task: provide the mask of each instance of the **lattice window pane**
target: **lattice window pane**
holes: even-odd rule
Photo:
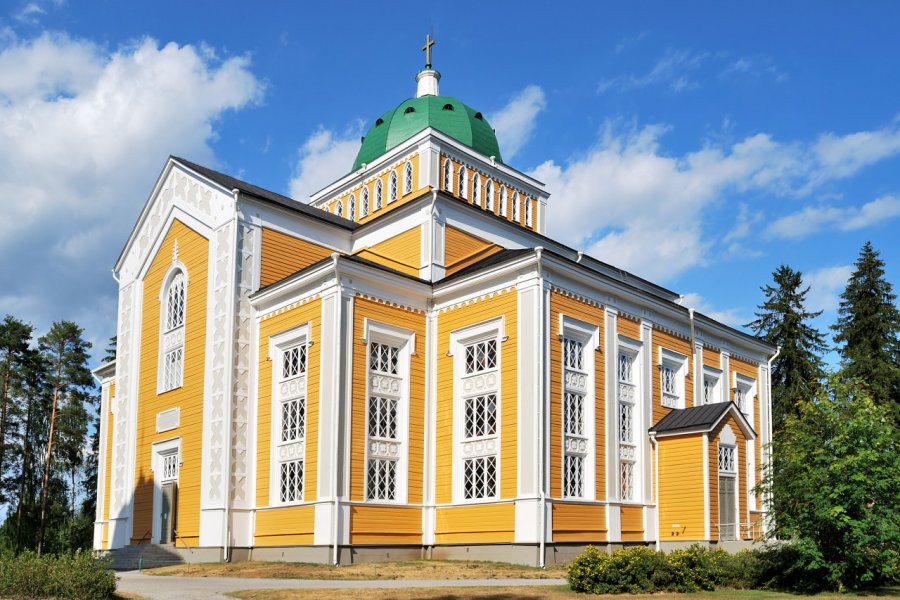
[[[618,381],[626,383],[633,383],[633,370],[634,356],[628,353],[623,352],[619,354],[618,361]]]
[[[181,387],[183,374],[183,347],[178,347],[168,352],[164,357],[164,375],[163,379],[164,385],[164,391],[168,391]]]
[[[564,338],[563,343],[564,367],[570,369],[583,370],[583,351],[584,347],[583,343],[578,341],[567,338]]]
[[[505,187],[501,187],[500,198],[499,212],[500,216],[505,217],[507,216],[507,191]]]
[[[162,480],[167,481],[177,479],[179,462],[179,457],[177,453],[172,453],[162,457]]]
[[[389,180],[389,190],[388,201],[392,202],[398,199],[398,179],[396,171],[391,173]]]
[[[525,204],[525,220],[526,226],[532,226],[532,204],[530,200],[526,199]]]
[[[720,445],[718,448],[718,467],[720,472],[733,473],[737,473],[736,447],[724,445]]]
[[[464,460],[464,497],[467,499],[488,498],[496,496],[497,482],[497,465],[495,456],[482,457]]]
[[[282,379],[287,379],[295,377],[307,371],[307,347],[305,343],[301,345],[291,348],[282,351]]]
[[[375,192],[374,209],[378,210],[382,208],[383,194],[383,185],[381,180],[376,182],[375,188]]]
[[[367,187],[363,189],[361,196],[361,217],[366,217],[369,212],[369,191]]]
[[[384,398],[373,396],[369,398],[368,431],[368,436],[386,439],[398,439],[398,401],[394,399]]]
[[[458,192],[459,197],[463,198],[467,198],[467,172],[465,167],[461,167],[459,171]]]
[[[625,443],[633,443],[633,407],[629,404],[620,403],[619,426],[619,441]]]
[[[368,460],[367,477],[367,498],[371,500],[396,500],[397,478],[397,461],[385,459],[373,459]]]
[[[471,438],[496,435],[497,416],[497,405],[496,394],[487,395],[465,399],[465,438]]]
[[[582,497],[584,494],[584,457],[575,455],[565,455],[564,460],[564,482],[563,491],[565,497]]]
[[[370,353],[369,366],[370,370],[393,375],[399,375],[399,347],[392,346],[373,342],[370,345]]]
[[[565,434],[584,436],[584,398],[582,395],[573,393],[566,393],[564,399],[564,412]]]
[[[737,387],[734,391],[734,401],[737,406],[741,412],[745,412],[745,391],[742,387]]]
[[[493,339],[467,346],[465,350],[465,354],[466,374],[471,374],[495,368],[497,365],[497,341]]]
[[[473,180],[473,185],[472,198],[473,204],[480,207],[481,205],[481,196],[480,181],[480,177],[476,174]]]
[[[169,286],[167,294],[166,313],[166,330],[168,331],[184,325],[185,309],[185,287],[183,274],[179,273],[173,279]]]
[[[412,192],[413,184],[413,168],[411,163],[406,163],[404,171],[404,194],[408,194]]]
[[[486,184],[486,201],[485,208],[489,211],[493,212],[494,208],[494,188],[492,180],[488,180]]]
[[[451,163],[449,160],[444,162],[443,181],[443,189],[447,191],[452,191],[452,170]]]
[[[348,211],[348,215],[350,220],[355,220],[356,216],[355,204],[355,198],[351,194],[348,204],[349,206]]]
[[[512,219],[517,222],[519,221],[520,217],[520,207],[519,196],[518,192],[514,192],[512,200]]]
[[[280,464],[280,498],[281,502],[290,502],[302,500],[303,488],[303,481],[304,465],[303,460],[293,460],[295,461],[284,462]]]
[[[305,437],[305,399],[292,399],[281,404],[281,423],[282,427],[281,442],[288,442],[298,440]]]
[[[634,463],[628,462],[622,462],[620,465],[620,484],[621,500],[630,500],[634,499]]]

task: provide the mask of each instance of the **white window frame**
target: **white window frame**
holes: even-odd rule
[[[453,170],[452,161],[449,159],[444,160],[443,177],[442,177],[444,186],[443,188],[445,192],[452,193],[453,191],[453,185],[452,176]]]
[[[363,187],[361,194],[361,198],[360,217],[363,218],[367,217],[369,213],[369,198],[370,194],[368,185]]]
[[[176,437],[151,444],[151,470],[153,474],[153,494],[151,528],[151,543],[158,543],[160,538],[160,530],[161,522],[160,512],[162,497],[162,484],[173,481],[178,485],[180,473],[180,469],[183,464],[183,458],[181,448],[181,437]],[[164,463],[166,458],[173,455],[177,457],[177,471],[174,477],[166,477],[164,473]],[[174,509],[177,515],[177,503]]]
[[[157,394],[161,394],[181,388],[184,384],[185,338],[188,303],[189,278],[187,270],[183,263],[175,259],[164,276],[159,296],[160,303],[158,364],[157,377]],[[171,286],[180,275],[182,279],[184,296],[182,324],[171,329],[168,328],[168,297]],[[180,369],[177,385],[169,386],[167,382],[167,361],[169,354],[181,351]]]
[[[375,183],[374,194],[375,194],[374,205],[372,212],[379,210],[383,207],[383,183],[380,177]]]
[[[642,343],[619,335],[615,358],[615,395],[616,399],[615,434],[617,453],[617,495],[622,503],[640,504],[643,498],[642,455],[643,433],[642,422],[643,388]],[[626,382],[619,377],[620,354],[631,355],[631,382]],[[623,412],[629,410],[631,427],[630,432],[631,440],[626,442],[621,439],[621,425]],[[623,477],[626,463],[631,465],[631,497],[626,497]],[[627,385],[631,387],[631,392],[626,394],[623,388]],[[632,400],[625,400],[630,395]]]
[[[561,488],[563,497],[569,499],[584,499],[593,500],[596,496],[596,429],[595,364],[594,353],[600,348],[599,328],[561,313],[559,327],[559,340],[561,352],[562,373],[561,400]],[[583,404],[582,413],[583,422],[581,435],[570,435],[566,430],[567,416],[566,412],[567,394],[581,395]],[[583,465],[581,495],[567,495],[567,472],[566,465],[567,457],[580,457]],[[565,349],[567,339],[582,344],[581,368],[569,367],[566,363]]]
[[[348,215],[349,219],[355,221],[356,219],[356,208],[355,195],[351,194],[348,200]]]
[[[753,423],[754,402],[756,393],[756,381],[751,378],[733,371],[732,391],[735,403],[740,411],[745,417],[749,423]],[[738,403],[738,395],[740,392],[743,396],[743,408]]]
[[[339,199],[336,204],[336,210],[335,214],[340,217],[343,217],[343,202]]]
[[[467,169],[465,165],[461,165],[458,171],[458,196],[464,199],[468,199],[468,186]]]
[[[476,172],[473,177],[472,190],[472,203],[480,208],[482,206],[481,199],[481,191],[480,187],[481,181],[480,174]]]
[[[517,223],[520,223],[520,196],[518,192],[514,190],[512,200],[512,220]]]
[[[658,363],[660,387],[660,405],[666,408],[685,408],[685,381],[688,371],[688,356],[679,353],[660,346]],[[674,392],[670,393],[664,390],[664,377],[666,369],[671,369],[674,373]]]
[[[269,337],[269,358],[272,364],[272,382],[270,430],[270,471],[269,504],[273,506],[293,506],[305,503],[307,473],[309,469],[306,459],[306,441],[308,437],[309,426],[308,422],[309,404],[308,374],[311,366],[309,359],[309,350],[312,345],[309,335],[311,329],[309,322]],[[304,437],[286,442],[281,441],[282,422],[282,406],[285,396],[289,398],[294,395],[301,397],[304,404]],[[298,500],[281,501],[281,465],[296,460],[303,460],[303,475],[301,481],[301,496]],[[306,346],[306,374],[283,380],[282,373],[282,352],[302,345]]]
[[[366,351],[366,365],[365,427],[364,480],[363,491],[367,504],[407,504],[408,498],[410,364],[411,356],[415,354],[416,335],[413,331],[385,323],[365,319],[364,324]],[[370,399],[373,395],[397,400],[396,440],[378,439],[369,439],[369,417]],[[370,459],[384,459],[396,461],[395,475],[396,490],[394,499],[369,498],[368,493]],[[370,353],[373,343],[384,344],[399,348],[398,371],[397,376],[370,369]],[[399,385],[398,389],[393,389],[393,382]]]
[[[500,184],[499,215],[505,218],[507,217],[508,209],[508,194],[506,186]]]
[[[388,190],[388,203],[394,202],[398,199],[399,195],[399,180],[397,172],[395,168],[391,173],[389,177]]]
[[[525,225],[531,228],[533,219],[533,213],[532,202],[527,196],[524,201],[525,207]]]
[[[495,211],[494,210],[494,185],[492,180],[488,178],[485,185],[485,209],[491,212]]]
[[[406,161],[404,168],[403,195],[407,195],[412,193],[413,189],[414,179],[413,181],[414,173],[412,162]]]
[[[502,345],[505,338],[505,318],[501,316],[486,321],[450,332],[450,354],[453,358],[454,398],[453,417],[453,503],[474,504],[497,501],[502,495],[502,388],[501,384],[502,362]],[[488,394],[496,394],[496,435],[470,439],[465,438],[465,399]],[[465,499],[465,460],[494,456],[496,463],[496,486],[494,496]],[[495,367],[467,375],[465,371],[466,347],[477,343],[496,340],[497,355]]]
[[[724,384],[723,381],[723,371],[715,368],[703,365],[702,374],[702,381],[698,383],[701,386],[700,391],[700,399],[701,405],[720,403],[726,400],[723,391]],[[713,382],[712,391],[708,400],[706,394],[706,384],[707,380]]]

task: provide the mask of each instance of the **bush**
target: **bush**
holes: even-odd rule
[[[571,565],[568,574],[568,579],[571,588],[575,591],[598,594],[617,593],[633,593],[652,592],[667,587],[670,575],[664,554],[645,547],[634,547],[618,550],[610,554],[601,551],[590,545]]]
[[[730,555],[722,549],[710,550],[708,547],[694,544],[687,548],[674,550],[666,557],[671,573],[671,580],[669,584],[669,590],[679,592],[711,591],[725,582],[730,565]]]
[[[56,598],[78,600],[100,600],[111,598],[116,588],[116,576],[109,569],[108,561],[95,559],[91,553],[86,551],[79,551],[73,554],[39,557],[31,552],[24,552],[18,556],[8,553],[0,556],[0,597],[22,599]]]

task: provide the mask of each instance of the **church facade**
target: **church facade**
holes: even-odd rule
[[[504,163],[493,130],[480,112],[438,91],[440,75],[428,64],[418,76],[418,94],[374,121],[348,174],[312,196],[310,203],[298,202],[182,159],[170,156],[114,268],[119,288],[117,359],[94,372],[103,382],[95,549],[115,550],[138,544],[167,544],[192,560],[297,560],[336,563],[414,557],[495,559],[537,565],[569,559],[586,545],[650,544],[663,548],[697,542],[738,546],[762,535],[767,500],[755,493],[771,436],[770,363],[775,347],[682,306],[679,295],[545,237],[549,193],[540,182]]]

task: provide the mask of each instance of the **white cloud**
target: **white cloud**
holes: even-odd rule
[[[836,207],[827,205],[809,206],[799,211],[779,218],[770,225],[767,232],[770,237],[785,239],[801,239],[825,229],[836,229],[842,231],[851,231],[866,228],[900,216],[900,197],[892,196],[884,196],[858,207]]]
[[[40,15],[46,14],[46,11],[36,2],[27,2],[14,16],[15,19],[21,22],[29,24],[37,24]]]
[[[699,83],[693,79],[691,74],[695,71],[710,57],[710,53],[694,53],[690,51],[669,49],[653,66],[645,75],[623,75],[600,81],[597,89],[600,94],[612,90],[621,92],[639,88],[658,85],[668,87],[671,91],[679,92],[699,87]]]
[[[649,31],[645,30],[634,36],[623,37],[617,44],[615,48],[615,53],[620,54],[625,51],[636,45],[643,40],[649,35]]]
[[[809,286],[810,289],[806,299],[806,309],[812,312],[823,311],[827,313],[835,313],[839,304],[839,296],[846,286],[852,272],[852,265],[840,265],[822,268],[806,274],[803,278],[804,285]]]
[[[318,191],[323,187],[349,173],[360,147],[360,137],[364,123],[359,121],[346,129],[344,133],[339,134],[321,127],[305,141],[298,152],[298,157],[289,186],[291,197],[306,203],[310,195]]]
[[[703,228],[706,210],[728,194],[764,191],[767,195],[796,197],[813,192],[824,180],[825,165],[818,159],[818,142],[779,142],[766,133],[755,134],[730,145],[710,143],[696,151],[677,156],[666,155],[659,146],[666,126],[625,127],[607,122],[595,147],[561,165],[550,160],[538,166],[531,174],[546,184],[553,194],[550,205],[566,209],[554,211],[549,223],[550,236],[586,250],[599,258],[653,279],[669,281],[686,269],[704,263],[707,252],[718,236],[705,236]],[[895,213],[897,200],[890,197],[840,214],[840,229],[862,228]],[[759,218],[748,208],[743,221],[738,213],[738,225],[721,239],[739,253],[741,246],[734,246]],[[846,177],[863,167],[853,158],[853,168],[831,170],[830,178]],[[877,130],[880,138],[900,137],[896,128]],[[868,157],[873,162],[888,155],[884,152]]]
[[[45,329],[53,319],[76,319],[103,343],[115,325],[115,288],[109,270],[168,154],[180,154],[202,162],[216,164],[209,142],[215,137],[216,120],[226,111],[242,108],[259,100],[264,87],[250,71],[247,57],[219,59],[193,46],[163,45],[149,38],[111,51],[87,41],[60,34],[46,33],[32,39],[7,38],[0,43],[0,196],[3,200],[4,219],[0,221],[0,251],[6,257],[0,275],[5,287],[0,303],[0,315],[8,311]]]
[[[509,161],[524,145],[532,135],[536,122],[536,116],[546,108],[546,98],[542,89],[535,85],[529,85],[518,94],[505,106],[496,113],[490,116],[488,120],[495,129],[499,144],[505,160]]]
[[[743,314],[741,308],[731,308],[723,310],[717,310],[710,304],[698,293],[692,292],[684,295],[681,304],[686,307],[693,308],[697,311],[719,322],[734,327],[741,328],[754,319]]]

